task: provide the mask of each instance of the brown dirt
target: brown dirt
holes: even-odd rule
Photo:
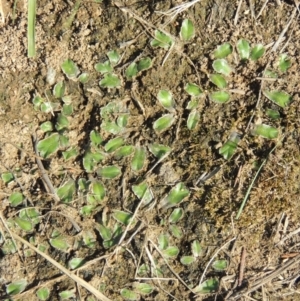
[[[140,296],[140,300],[223,300],[227,294],[233,300],[299,300],[299,261],[257,288],[250,292],[253,283],[269,274],[291,259],[283,256],[296,256],[299,252],[299,217],[300,169],[299,60],[300,38],[299,19],[295,17],[276,52],[272,52],[270,47],[264,57],[255,63],[239,64],[236,56],[231,55],[229,61],[236,69],[230,80],[230,89],[243,89],[244,95],[234,94],[229,104],[219,105],[206,98],[201,99],[198,109],[202,117],[196,129],[191,131],[185,126],[189,111],[185,109],[189,99],[183,88],[187,82],[197,83],[205,92],[213,89],[206,75],[213,72],[211,52],[224,41],[235,45],[240,38],[265,45],[275,42],[286,25],[295,7],[294,1],[269,1],[259,17],[255,19],[262,7],[262,1],[243,1],[236,26],[234,20],[237,8],[235,1],[200,1],[180,15],[164,29],[178,38],[182,20],[189,17],[196,27],[196,35],[192,42],[184,44],[179,40],[163,66],[167,51],[150,47],[152,27],[146,29],[138,20],[125,13],[111,1],[82,1],[74,20],[67,23],[76,1],[38,1],[36,29],[36,58],[27,58],[26,7],[23,1],[18,1],[14,21],[13,4],[2,0],[4,22],[0,26],[0,150],[0,174],[12,170],[17,180],[7,184],[0,180],[1,220],[0,299],[7,299],[5,285],[20,279],[26,279],[29,284],[23,293],[16,296],[13,300],[37,300],[36,289],[46,286],[51,290],[51,300],[60,300],[59,293],[64,290],[75,290],[77,300],[93,300],[91,293],[80,287],[43,258],[17,242],[18,252],[6,252],[7,242],[12,241],[7,227],[38,246],[44,244],[46,253],[64,266],[74,257],[85,258],[85,266],[76,273],[112,300],[123,300],[119,291],[124,288],[132,289],[135,282],[147,282],[156,289],[150,295]],[[53,87],[46,79],[50,68],[56,71],[55,83],[64,80],[67,94],[71,96],[74,112],[69,118],[70,124],[67,133],[70,144],[78,148],[78,157],[65,162],[61,149],[43,162],[53,185],[57,188],[70,179],[77,181],[81,178],[92,180],[99,178],[96,173],[87,174],[81,163],[89,142],[89,135],[92,130],[100,131],[105,143],[114,136],[101,130],[100,109],[112,101],[123,103],[130,114],[129,123],[123,136],[127,144],[147,146],[151,143],[160,143],[171,147],[172,151],[166,159],[150,172],[157,160],[147,149],[147,160],[141,172],[132,172],[129,158],[118,160],[109,155],[101,164],[121,166],[122,176],[114,180],[103,180],[108,195],[88,218],[81,215],[80,210],[88,201],[78,192],[69,204],[58,204],[47,191],[38,168],[31,136],[37,134],[39,141],[45,137],[39,126],[44,121],[55,121],[58,113],[47,114],[34,110],[32,102],[34,95],[51,95]],[[144,180],[151,186],[155,200],[153,207],[140,209],[137,215],[138,223],[129,229],[122,246],[105,249],[97,225],[107,217],[111,230],[116,223],[112,217],[113,209],[134,212],[139,202],[130,187]],[[179,256],[166,264],[151,242],[157,243],[158,234],[170,232],[168,219],[173,209],[162,210],[158,204],[178,181],[184,182],[191,192],[189,197],[177,207],[184,208],[184,216],[177,224],[184,234],[180,239],[170,235],[170,245],[176,245],[180,250]],[[133,1],[126,1],[126,7],[157,27],[167,19],[155,12],[169,10],[182,1]],[[107,59],[106,53],[114,48],[123,56],[113,72],[123,78],[121,88],[108,90],[99,87],[100,73],[95,72],[94,65]],[[159,135],[152,128],[153,122],[166,112],[155,98],[160,88],[172,91],[176,103],[177,119],[170,129]],[[274,121],[270,120],[265,113],[268,108],[279,109],[259,93],[262,89],[280,89],[292,95],[294,100],[286,109],[279,108],[281,119]],[[262,81],[258,79],[267,65],[275,66],[280,50],[284,47],[283,52],[290,56],[293,65],[288,72],[280,75],[281,81]],[[32,232],[24,233],[11,222],[23,207],[36,207],[42,216]],[[277,140],[268,140],[250,135],[247,126],[253,114],[252,124],[267,123],[281,130]],[[90,80],[85,84],[67,79],[61,70],[61,63],[68,58],[72,59],[81,70],[90,74]],[[141,73],[133,83],[124,77],[125,69],[133,60],[151,56],[153,67]],[[240,133],[243,137],[233,158],[227,162],[217,152],[233,131]],[[196,288],[205,270],[205,279],[216,278],[220,281],[219,291],[204,295],[193,294],[187,287]],[[190,266],[181,265],[180,257],[191,254],[190,244],[195,240],[199,240],[203,249],[202,255]],[[54,231],[60,231],[71,247],[65,252],[55,250],[49,242]],[[258,167],[267,158],[266,162],[255,183],[239,220],[234,219]],[[219,249],[216,259],[227,259],[229,264],[225,271],[217,272],[210,268],[204,270],[209,261]],[[11,207],[8,201],[9,194],[21,191],[28,199],[21,207]],[[212,171],[216,167],[222,167],[216,175],[196,188],[194,184],[203,173]],[[160,271],[139,275],[135,272],[143,264],[151,265],[155,262]],[[242,248],[247,253],[242,284],[237,287]],[[89,247],[83,240],[88,235],[93,243]],[[75,221],[82,229],[79,233],[72,225]],[[268,156],[271,150],[277,144],[277,149]],[[186,287],[178,279],[178,275],[185,282]]]

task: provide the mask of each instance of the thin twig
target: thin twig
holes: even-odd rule
[[[241,286],[241,285],[243,281],[245,266],[246,257],[247,253],[245,248],[243,246],[241,257],[239,271],[239,275],[238,282],[237,286]]]

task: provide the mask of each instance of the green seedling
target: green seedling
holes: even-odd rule
[[[21,218],[17,217],[15,217],[14,220],[15,224],[21,229],[24,231],[29,232],[31,232],[33,229],[34,228],[32,223],[26,219]]]
[[[222,59],[226,57],[230,54],[232,53],[233,49],[231,45],[232,44],[226,43],[223,44],[218,46],[216,50],[213,52],[213,56],[217,59]]]
[[[154,38],[151,42],[151,46],[154,47],[160,47],[166,50],[174,43],[173,39],[168,35],[158,30],[155,30],[155,40]]]
[[[112,65],[113,66],[117,65],[120,59],[120,55],[119,54],[116,50],[112,50],[112,51],[107,52],[107,57],[108,55],[109,60]]]
[[[193,97],[197,97],[201,96],[203,92],[202,91],[198,85],[191,83],[187,83],[184,88],[184,89],[189,95]]]
[[[79,267],[83,265],[84,261],[84,259],[82,258],[72,258],[72,259],[68,261],[68,264],[69,268],[73,270],[73,269],[77,269]]]
[[[132,188],[133,193],[141,200],[143,200],[143,203],[146,205],[150,204],[153,199],[153,194],[151,190],[148,186],[146,182],[143,182],[138,185],[133,185]]]
[[[57,191],[56,191],[58,196],[62,202],[67,203],[71,202],[73,198],[73,196],[76,191],[76,186],[75,181],[71,179],[72,180],[67,181],[64,185],[57,189]]]
[[[196,258],[200,256],[202,252],[202,249],[199,241],[198,240],[194,240],[192,243],[191,247],[194,258],[195,256]]]
[[[90,184],[89,180],[88,182],[85,178],[80,178],[78,181],[78,191],[81,192],[86,192],[88,189]]]
[[[70,79],[75,79],[80,73],[79,69],[75,63],[70,59],[68,59],[64,61],[61,66],[63,73]]]
[[[173,114],[166,114],[164,115],[158,119],[153,123],[153,129],[159,134],[163,132],[172,126],[175,121],[175,118]]]
[[[74,147],[72,147],[63,152],[62,153],[63,156],[66,161],[72,158],[73,158],[77,157],[78,153],[78,150]]]
[[[38,150],[41,156],[45,158],[49,157],[49,156],[57,151],[59,147],[60,139],[60,135],[57,133],[55,133],[50,136],[38,142],[37,147]]]
[[[41,130],[44,132],[49,132],[53,131],[53,126],[52,122],[48,121],[45,122],[40,125]]]
[[[258,44],[252,48],[250,55],[250,59],[254,61],[256,61],[264,55],[265,51],[265,49],[263,45],[262,44]]]
[[[117,119],[117,125],[121,128],[125,128],[127,126],[129,117],[130,115],[126,113],[125,114],[121,114]]]
[[[68,116],[72,115],[74,110],[73,109],[73,105],[69,104],[64,104],[62,109],[62,113],[63,115]]]
[[[136,77],[138,74],[139,73],[152,67],[152,60],[148,57],[142,59],[137,63],[134,62],[129,65],[125,72],[127,79],[131,80],[131,79]]]
[[[209,94],[209,98],[210,100],[215,102],[219,104],[223,104],[228,102],[230,99],[230,94],[226,91],[217,91]]]
[[[163,145],[155,143],[154,144],[150,144],[148,147],[150,152],[157,158],[160,159],[162,158],[171,152],[172,149],[168,146]]]
[[[65,290],[67,291],[63,291],[59,293],[59,295],[61,299],[62,300],[66,300],[76,298],[75,290]]]
[[[291,61],[289,57],[288,58],[287,54],[281,54],[279,57],[278,66],[279,70],[284,73],[285,72],[291,67]]]
[[[264,76],[267,78],[278,78],[278,74],[274,71],[269,69],[266,69],[264,72]]]
[[[6,184],[14,180],[14,175],[12,173],[8,172],[5,172],[1,174],[1,178],[4,183]]]
[[[90,77],[88,73],[82,73],[78,78],[81,83],[84,84],[88,82]]]
[[[181,229],[182,228],[180,228],[177,226],[173,224],[172,223],[169,227],[169,230],[174,237],[180,239],[183,237],[183,233]]]
[[[111,240],[112,236],[112,231],[108,228],[101,224],[98,224],[97,229],[99,232],[101,236],[104,241],[108,241]]]
[[[232,133],[229,138],[226,142],[219,150],[219,154],[223,156],[224,158],[224,159],[228,160],[232,157],[235,152],[240,139],[239,135],[236,133]]]
[[[177,206],[180,203],[187,197],[188,197],[190,193],[189,191],[183,183],[177,183],[175,187],[171,189],[170,193],[163,199],[161,203],[161,207],[163,207],[167,209],[171,207]]]
[[[252,132],[255,135],[261,136],[261,137],[269,139],[274,139],[278,137],[278,130],[275,128],[271,126],[264,124],[258,124],[260,125],[255,125],[255,126]]]
[[[140,296],[135,292],[126,288],[124,288],[120,290],[120,293],[121,295],[125,300],[136,301],[140,299]]]
[[[199,99],[195,98],[192,98],[188,103],[186,109],[190,110],[197,109],[199,105]]]
[[[287,107],[290,103],[292,99],[292,98],[288,93],[280,91],[272,90],[274,91],[263,91],[263,94],[270,100],[279,106],[283,108]]]
[[[39,211],[35,208],[25,208],[27,209],[22,209],[19,214],[19,217],[23,219],[28,220],[33,224],[35,225],[39,223],[40,221],[39,217],[40,215]]]
[[[14,242],[10,239],[6,239],[6,240],[2,246],[1,245],[1,250],[4,255],[13,254],[17,252],[17,248]]]
[[[69,122],[67,118],[67,117],[62,114],[59,114],[57,118],[57,120],[55,126],[56,130],[59,131],[60,131],[69,127]]]
[[[232,66],[231,68],[229,64],[226,59],[218,59],[212,62],[214,63],[212,64],[213,68],[216,72],[220,73],[226,76],[229,76],[231,72],[233,72]]]
[[[138,63],[137,66],[138,72],[141,72],[148,69],[152,67],[152,62],[151,58],[147,57],[146,58],[142,58]]]
[[[8,200],[11,206],[14,207],[18,206],[23,203],[23,201],[25,198],[23,194],[19,192],[15,192],[10,195]]]
[[[49,299],[50,295],[50,290],[46,287],[41,287],[43,288],[39,288],[36,292],[36,296],[37,296],[39,300],[45,301]]]
[[[200,113],[196,110],[194,109],[189,115],[187,121],[187,126],[189,130],[194,130],[198,124],[200,120]]]
[[[60,251],[66,252],[68,251],[70,246],[69,245],[66,240],[65,237],[61,236],[60,236],[56,238],[51,238],[49,242],[52,247]]]
[[[83,216],[87,217],[92,215],[95,209],[95,206],[93,205],[85,205],[81,207],[79,213]]]
[[[146,151],[144,147],[136,147],[135,151],[131,164],[131,169],[136,172],[141,171],[143,168],[145,164],[146,156]]]
[[[219,272],[221,272],[227,269],[228,265],[228,261],[226,260],[217,260],[213,262],[212,267],[215,270]]]
[[[63,81],[61,82],[60,82],[56,84],[55,85],[53,89],[53,96],[57,98],[62,98],[64,95],[65,89],[65,85]]]
[[[180,38],[184,41],[188,41],[195,37],[195,29],[193,24],[191,20],[187,19],[184,19],[181,26],[180,34]]]
[[[180,258],[180,262],[184,265],[189,265],[193,263],[193,261],[194,263],[196,259],[192,256],[184,256]]]
[[[84,231],[82,234],[83,241],[85,246],[91,249],[95,248],[96,243],[96,239],[94,233],[90,231]]]
[[[132,215],[133,214],[122,211],[118,210],[114,210],[113,215],[112,213],[112,217],[113,217],[118,221],[126,226],[130,223],[132,216]]]
[[[28,49],[28,57],[34,57],[36,53],[35,46],[35,33],[36,13],[36,0],[28,0],[28,24],[27,29]]]
[[[53,113],[53,111],[56,111],[59,107],[59,105],[60,104],[47,101],[47,102],[42,98],[39,96],[35,96],[33,100],[34,109],[37,111],[38,110],[40,110],[45,113]]]
[[[120,137],[115,137],[117,138],[114,138],[110,140],[105,144],[104,148],[106,152],[111,153],[118,149],[120,147],[124,144],[124,139]]]
[[[121,174],[121,169],[117,166],[106,166],[97,170],[97,174],[102,177],[106,179],[113,179],[117,177]]]
[[[134,283],[134,288],[137,292],[138,293],[142,295],[147,295],[152,293],[154,289],[153,286],[147,283]]]
[[[83,158],[83,164],[84,168],[88,173],[93,172],[98,163],[104,159],[105,157],[105,156],[102,152],[92,153],[91,151],[87,151]]]
[[[174,111],[175,101],[174,103],[173,97],[171,92],[167,90],[160,90],[158,93],[157,98],[162,106],[166,109],[172,112]]]
[[[180,251],[178,247],[174,246],[170,246],[166,248],[167,249],[162,250],[162,255],[167,258],[176,258],[178,255]]]
[[[130,155],[134,152],[135,148],[131,145],[129,145],[121,147],[115,151],[114,156],[117,160],[121,159],[122,158]]]
[[[280,118],[280,113],[276,110],[271,109],[267,109],[266,114],[268,117],[274,120],[276,120]]]
[[[90,139],[93,146],[98,147],[102,142],[103,141],[102,138],[99,133],[93,130],[90,133]]]
[[[242,61],[243,60],[248,60],[250,56],[250,45],[248,41],[244,39],[240,39],[237,43],[237,50]]]
[[[219,88],[222,89],[226,87],[227,85],[227,83],[225,79],[222,75],[218,74],[211,74],[209,77],[210,81],[214,84]]]
[[[150,267],[148,265],[144,264],[142,264],[138,269],[138,273],[136,273],[140,276],[145,276],[149,274],[150,272]]]
[[[72,104],[72,97],[70,95],[66,95],[61,98],[64,103],[64,104],[68,105]]]
[[[102,129],[108,132],[109,133],[116,135],[121,133],[121,132],[125,129],[121,127],[114,121],[103,121],[101,125],[101,129]]]
[[[94,68],[95,68],[96,71],[102,74],[109,73],[113,71],[113,69],[110,63],[110,60],[109,62],[108,60],[103,63],[99,63],[95,64]]]
[[[15,281],[11,283],[6,286],[6,293],[11,296],[19,294],[24,291],[27,285],[27,283],[26,279],[21,279],[16,281]]]
[[[193,289],[194,293],[198,294],[207,294],[215,292],[219,289],[219,282],[217,279],[213,278],[205,281],[199,285],[195,288]]]
[[[172,223],[176,223],[183,217],[184,213],[184,212],[182,208],[178,208],[174,209],[169,218],[169,222]]]
[[[157,238],[158,244],[158,246],[160,250],[164,250],[168,248],[169,244],[169,236],[166,234],[161,233]]]
[[[127,68],[125,71],[125,75],[128,80],[130,80],[136,77],[138,73],[138,71],[137,64],[134,62],[132,62]]]
[[[93,182],[91,185],[91,189],[93,196],[97,201],[101,201],[105,198],[106,194],[105,188],[102,182],[96,181],[98,182]]]
[[[120,88],[121,84],[121,82],[117,75],[110,73],[106,74],[105,74],[103,79],[99,82],[99,84],[101,88]]]

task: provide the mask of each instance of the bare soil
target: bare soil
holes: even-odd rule
[[[5,286],[19,279],[26,279],[28,284],[25,291],[15,296],[12,300],[37,300],[36,291],[41,287],[48,287],[51,292],[50,300],[60,300],[59,293],[65,290],[74,290],[74,300],[97,300],[90,292],[76,283],[45,259],[17,241],[17,252],[7,252],[7,241],[11,240],[10,231],[16,233],[36,246],[46,245],[44,252],[66,268],[71,258],[85,258],[85,264],[75,273],[111,300],[124,300],[120,292],[124,288],[132,290],[136,282],[149,283],[155,288],[150,295],[140,295],[140,300],[272,300],[299,300],[300,155],[299,64],[300,35],[299,18],[297,12],[287,28],[297,2],[289,1],[264,1],[242,1],[239,11],[236,1],[200,1],[181,13],[166,26],[167,16],[159,14],[179,5],[182,1],[125,1],[123,5],[113,1],[77,1],[80,5],[74,19],[70,20],[76,1],[38,1],[36,28],[36,58],[27,58],[27,20],[26,1],[17,1],[15,12],[10,1],[2,0],[0,35],[0,173],[13,172],[15,180],[7,184],[0,180],[1,217],[0,282],[0,300],[8,299]],[[66,94],[71,96],[74,112],[69,118],[70,124],[68,130],[69,144],[78,148],[78,156],[68,161],[64,160],[61,149],[42,162],[53,185],[56,189],[70,179],[99,179],[97,173],[86,174],[82,162],[92,130],[99,131],[105,143],[116,135],[105,133],[101,127],[100,109],[112,101],[123,102],[131,116],[124,136],[127,144],[146,147],[153,142],[170,146],[172,150],[169,156],[152,169],[158,160],[148,151],[143,171],[133,173],[129,157],[119,160],[110,157],[100,164],[121,166],[122,176],[113,180],[101,179],[106,189],[106,198],[90,216],[82,216],[79,211],[88,202],[78,193],[74,194],[72,202],[67,204],[56,202],[48,191],[36,162],[33,138],[36,134],[38,141],[46,137],[39,125],[46,121],[56,122],[57,112],[47,114],[33,109],[32,100],[36,94],[46,98],[54,87],[46,79],[50,68],[56,71],[55,83],[63,80],[66,85]],[[267,47],[266,54],[256,62],[240,63],[236,54],[230,57],[230,63],[235,66],[229,88],[243,93],[233,93],[230,103],[222,105],[213,102],[206,97],[201,99],[198,109],[201,117],[197,128],[191,131],[186,126],[189,111],[185,108],[190,99],[183,89],[187,82],[196,83],[204,92],[213,89],[207,75],[212,73],[212,53],[218,45],[227,42],[234,46],[241,37],[254,44],[261,43]],[[137,213],[137,222],[128,232],[121,244],[106,250],[97,226],[106,218],[114,225],[111,215],[116,210],[134,213],[140,201],[132,192],[132,186],[145,180],[151,188],[156,202],[152,207],[140,209]],[[177,182],[183,182],[190,191],[190,196],[176,207],[184,209],[184,217],[176,224],[184,234],[179,239],[170,234],[169,217],[174,208],[164,209],[159,206],[162,199]],[[120,89],[104,89],[99,86],[102,75],[95,71],[94,65],[107,59],[106,52],[116,50],[123,56],[114,71],[123,80]],[[166,112],[155,98],[160,89],[171,90],[176,103],[176,123],[162,134],[158,134],[151,128],[154,121]],[[150,24],[165,30],[177,38],[178,42],[171,52],[150,46],[155,30],[139,21],[134,14]],[[30,234],[20,230],[12,221],[24,207],[35,207],[41,214],[39,222]],[[266,66],[275,67],[280,52],[289,54],[293,66],[276,81],[262,80]],[[68,79],[61,70],[61,63],[69,58],[73,60],[83,72],[90,73],[90,80],[85,84]],[[170,236],[170,244],[179,247],[180,254],[166,263],[153,244],[158,245],[157,238],[162,232]],[[152,68],[143,72],[133,81],[126,80],[124,73],[129,64],[143,57],[150,57],[153,61]],[[292,95],[293,100],[287,108],[280,108],[265,98],[261,92],[265,90],[282,90]],[[242,138],[235,155],[229,160],[225,160],[218,151],[233,132],[238,132]],[[279,138],[271,140],[251,135],[251,128],[258,123],[271,124],[280,130]],[[219,281],[219,290],[204,295],[192,293],[203,275],[203,280],[215,278]],[[184,44],[179,38],[180,26],[185,18],[192,20],[196,29],[195,39]],[[180,257],[191,254],[191,242],[199,239],[203,253],[189,266],[181,264]],[[68,241],[70,248],[64,252],[56,250],[49,243],[54,231],[58,231]],[[235,217],[258,169],[265,159],[266,161],[255,182],[240,218]],[[22,206],[12,207],[8,200],[11,192],[21,191],[27,197]],[[228,267],[223,271],[215,271],[210,264],[211,259],[227,259]],[[194,185],[203,174],[212,172],[216,167],[220,171],[203,183]],[[278,120],[270,120],[265,113],[267,109],[277,109],[281,115]],[[143,275],[136,273],[143,263],[152,269]],[[287,29],[276,51],[271,50],[285,28]],[[92,246],[83,245],[85,235],[91,235]],[[73,224],[78,224],[81,230],[77,231]],[[154,262],[159,271],[154,272]]]

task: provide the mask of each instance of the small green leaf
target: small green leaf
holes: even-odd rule
[[[91,205],[85,205],[81,207],[79,213],[83,216],[88,217],[86,216],[91,216],[95,208],[95,206]]]
[[[117,119],[117,125],[122,128],[125,128],[126,127],[128,122],[129,114],[125,114],[127,113],[120,115]]]
[[[121,147],[115,151],[114,155],[117,160],[121,159],[123,157],[131,155],[134,151],[134,147],[131,145],[127,145],[129,146],[125,146]]]
[[[217,86],[218,88],[222,89],[226,87],[227,85],[227,83],[225,79],[222,75],[218,74],[211,74],[209,77],[211,82]]]
[[[232,157],[236,150],[238,143],[240,140],[240,136],[236,133],[234,131],[224,145],[219,149],[219,154],[223,156],[226,160],[228,160]]]
[[[153,195],[151,190],[148,186],[146,182],[143,182],[137,185],[132,185],[132,189],[135,195],[141,200],[143,200],[144,204],[147,205],[153,200]]]
[[[146,157],[146,151],[144,147],[136,147],[134,155],[131,163],[131,167],[133,171],[141,171],[143,168],[145,163]]]
[[[83,160],[83,165],[86,171],[86,172],[90,172],[94,171],[94,167],[95,168],[97,163],[98,163],[105,158],[105,156],[104,154],[100,152],[96,153],[93,153],[89,151],[84,155]]]
[[[89,185],[89,181],[88,181],[84,178],[80,178],[78,181],[78,187],[79,191],[83,192],[87,191]]]
[[[112,50],[112,51],[107,52],[107,55],[112,66],[113,66],[117,65],[120,59],[120,55],[119,54],[116,50]]]
[[[148,147],[150,151],[153,155],[159,159],[163,158],[166,154],[170,153],[172,149],[168,146],[163,145],[155,143],[154,144],[150,144]]]
[[[217,291],[219,287],[219,281],[216,279],[212,278],[205,281],[195,288],[193,289],[194,293],[207,294],[212,293]]]
[[[267,109],[266,114],[268,117],[275,120],[280,118],[280,113],[276,110],[271,109]]]
[[[103,167],[98,170],[97,169],[97,174],[102,177],[106,179],[113,179],[117,177],[121,174],[121,169],[119,167],[115,166],[106,166],[104,167]]]
[[[264,55],[265,51],[265,49],[263,45],[261,44],[257,44],[256,46],[252,48],[250,55],[250,59],[254,61],[258,60],[260,58]]]
[[[93,194],[93,197],[98,201],[102,201],[105,197],[106,193],[104,185],[101,182],[97,181],[98,182],[93,182],[91,186],[91,190]]]
[[[53,131],[53,126],[52,122],[48,121],[45,122],[40,125],[41,130],[44,132],[49,132]]]
[[[103,79],[99,82],[100,87],[105,88],[119,88],[121,86],[121,82],[117,75],[109,73],[107,74],[105,74]]]
[[[264,77],[269,78],[278,78],[278,74],[274,71],[269,69],[266,69],[263,74],[264,74]]]
[[[89,80],[89,74],[87,73],[82,73],[79,77],[79,81],[83,84],[88,82]]]
[[[62,202],[67,203],[72,201],[74,193],[76,192],[76,188],[75,181],[71,179],[72,180],[67,181],[64,185],[57,189],[57,194],[59,198],[60,198]]]
[[[213,262],[212,267],[214,269],[217,271],[223,271],[227,269],[228,265],[228,261],[226,260],[217,260]]]
[[[84,259],[82,258],[71,258],[73,259],[69,260],[68,265],[70,269],[75,269],[79,267],[84,263]]]
[[[120,147],[124,144],[124,139],[120,137],[115,137],[117,138],[114,138],[110,140],[105,144],[104,148],[106,152],[111,153],[118,149]]]
[[[69,248],[69,245],[66,240],[65,237],[58,236],[60,237],[50,239],[50,242],[51,246],[58,250],[66,252]]]
[[[44,301],[48,299],[50,295],[50,290],[46,287],[41,287],[43,288],[39,288],[36,292],[36,294],[39,299],[40,300]]]
[[[78,153],[77,149],[73,147],[70,148],[66,150],[67,151],[62,152],[63,156],[66,161],[72,158],[77,157]]]
[[[118,210],[114,210],[113,214],[112,215],[116,220],[127,226],[129,223],[132,217],[132,215],[133,214],[122,211]]]
[[[216,72],[220,73],[228,77],[233,70],[225,59],[218,59],[212,62],[214,63],[212,64],[213,68]]]
[[[289,57],[288,58],[287,54],[281,54],[279,58],[278,65],[280,71],[282,72],[286,72],[291,66],[291,61]]]
[[[250,55],[250,45],[248,41],[244,39],[240,39],[237,43],[237,50],[241,59],[241,60],[245,60],[249,59]]]
[[[160,47],[165,49],[168,50],[168,48],[172,45],[173,41],[171,37],[162,32],[158,30],[155,30],[155,40],[154,38],[151,42],[151,46],[154,47]]]
[[[111,65],[110,60],[109,62],[108,60],[103,63],[99,63],[95,64],[94,68],[95,68],[96,71],[102,74],[109,73],[113,71],[113,69]]]
[[[199,241],[198,240],[194,240],[192,243],[191,247],[194,258],[195,256],[196,258],[200,256],[202,252],[202,249]]]
[[[14,179],[14,175],[12,173],[8,172],[5,172],[1,174],[1,178],[5,184],[9,183],[10,182]]]
[[[160,250],[166,250],[169,245],[169,236],[166,234],[161,233],[157,238],[158,242],[158,246]]]
[[[124,129],[115,123],[117,122],[111,121],[113,122],[109,121],[104,121],[106,122],[102,122],[101,126],[101,130],[102,129],[112,134],[116,135],[122,132],[123,130]]]
[[[73,113],[73,105],[69,104],[64,104],[63,107],[62,111],[63,115],[68,116],[72,115]]]
[[[136,63],[134,62],[132,62],[127,68],[125,71],[125,75],[128,80],[130,80],[136,77],[136,76],[138,72],[138,68]]]
[[[152,293],[154,289],[150,284],[146,283],[135,283],[134,285],[135,289],[138,293],[143,295],[147,295]]]
[[[201,96],[202,92],[199,86],[195,84],[191,83],[187,83],[184,88],[184,89],[190,96],[197,97]]]
[[[186,109],[190,110],[197,109],[197,108],[199,105],[199,99],[195,98],[192,98],[188,103]]]
[[[274,91],[263,91],[263,93],[267,98],[275,103],[279,106],[283,108],[287,107],[291,101],[292,99],[292,97],[288,94],[284,92],[280,91],[272,90]]]
[[[27,281],[25,279],[21,279],[16,281],[15,281],[11,283],[6,286],[6,293],[11,296],[19,294],[24,291],[27,285]]]
[[[161,133],[171,127],[175,120],[174,115],[172,114],[166,114],[164,115],[158,119],[153,123],[153,128],[157,133]]]
[[[169,247],[162,251],[163,256],[169,258],[174,258],[178,256],[179,252],[180,251],[178,247],[174,246],[169,246]]]
[[[23,230],[27,232],[29,232],[33,230],[33,224],[29,221],[28,220],[17,217],[14,220],[17,225]]]
[[[194,109],[189,115],[187,121],[187,126],[189,130],[194,130],[196,127],[200,119],[200,113],[196,110]]]
[[[189,191],[183,183],[177,183],[175,187],[171,189],[170,193],[163,199],[161,203],[161,207],[168,208],[176,206],[186,198],[190,193]]]
[[[62,98],[64,94],[65,90],[65,85],[63,81],[58,83],[54,86],[53,91],[53,93],[54,97],[58,98]]]
[[[217,103],[222,104],[227,103],[230,99],[230,94],[228,92],[224,91],[217,91],[215,92],[214,92],[210,94],[209,95],[210,100],[211,100]]]
[[[22,204],[22,203],[25,198],[23,194],[19,192],[15,192],[13,193],[9,196],[8,202],[9,201],[11,205],[11,206],[15,207],[21,204]]]
[[[49,157],[52,153],[56,152],[59,147],[60,138],[59,134],[55,133],[50,136],[38,142],[37,147],[38,150],[41,156],[45,158]]]
[[[183,233],[181,229],[182,228],[180,228],[174,224],[171,224],[169,227],[169,229],[172,235],[176,238],[181,239],[183,237]]]
[[[158,93],[157,98],[162,106],[166,109],[172,111],[174,111],[174,107],[175,103],[173,99],[172,93],[170,91],[166,90],[160,90]]]
[[[193,263],[194,261],[195,263],[195,258],[192,256],[184,256],[180,258],[180,262],[184,265],[189,265]]]
[[[226,57],[230,54],[231,54],[233,49],[232,48],[231,44],[227,43],[225,43],[223,44],[218,46],[216,50],[213,53],[214,57],[217,59],[222,59]]]
[[[56,130],[59,131],[63,129],[68,128],[69,124],[69,122],[67,118],[67,117],[62,114],[59,114],[57,118],[57,120],[55,126]]]
[[[146,58],[142,58],[138,63],[137,66],[138,72],[140,72],[148,69],[152,67],[152,62],[151,58],[147,57]]]
[[[64,61],[61,66],[63,73],[70,79],[76,78],[79,74],[80,72],[77,66],[72,60],[68,59]]]
[[[253,133],[254,135],[258,135],[264,138],[270,139],[274,139],[278,137],[278,130],[275,128],[265,124],[258,124],[260,125],[255,125],[254,130],[253,128]]]
[[[102,139],[99,133],[93,130],[90,133],[90,139],[92,143],[94,146],[98,146],[102,143]]]
[[[63,291],[59,293],[60,298],[63,300],[71,299],[76,298],[75,292],[72,290],[73,291],[69,290],[65,290],[67,291]]]
[[[182,208],[178,208],[174,209],[169,218],[169,222],[172,223],[176,223],[183,217],[184,213],[184,212]]]
[[[112,237],[112,231],[108,228],[101,224],[98,224],[97,228],[103,240],[106,241],[110,240]]]
[[[182,24],[180,32],[180,38],[185,41],[189,41],[191,39],[195,36],[195,29],[193,24],[191,20],[187,19],[183,19],[185,20],[182,23]]]
[[[138,294],[133,291],[126,288],[122,288],[124,289],[121,289],[120,293],[121,295],[125,300],[136,301],[140,299]]]

